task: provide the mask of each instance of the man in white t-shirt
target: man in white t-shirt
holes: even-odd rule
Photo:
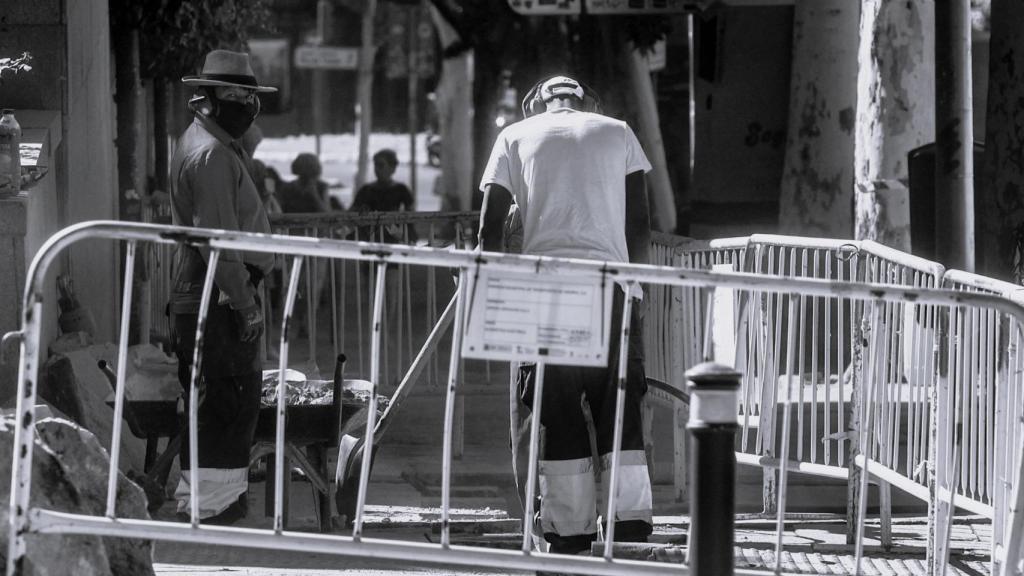
[[[648,263],[650,235],[649,212],[644,174],[652,169],[633,131],[626,123],[588,110],[589,95],[578,81],[559,75],[540,84],[523,101],[525,119],[505,128],[496,140],[480,185],[485,194],[480,237],[484,250],[501,251],[506,217],[513,202],[517,205],[523,226],[522,253],[617,262]],[[606,504],[597,502],[593,463],[597,455],[603,486],[607,487],[611,460],[623,294],[616,289],[608,368],[547,366],[541,415],[545,438],[539,465],[542,530],[552,552],[574,554],[588,551],[597,534],[597,509],[606,510]],[[652,495],[642,437],[641,406],[645,389],[640,306],[635,306],[630,329],[626,400],[616,518],[615,541],[645,541],[652,529]],[[525,407],[532,406],[534,366],[524,366],[519,373],[518,392]],[[598,455],[592,453],[587,418],[593,420]]]

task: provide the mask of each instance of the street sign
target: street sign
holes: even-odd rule
[[[585,11],[589,14],[646,14],[669,13],[681,13],[691,11],[696,11],[699,7],[699,2],[695,0],[585,0]]]
[[[358,70],[359,48],[353,47],[303,45],[296,48],[294,55],[294,63],[297,68],[312,69],[341,70]]]
[[[579,15],[581,12],[581,0],[507,0],[512,10],[520,14],[533,16],[542,15]]]
[[[481,270],[471,287],[472,295],[462,352],[465,358],[542,362],[556,365],[607,366],[613,283],[597,278],[580,279],[568,276],[540,277],[534,274]]]

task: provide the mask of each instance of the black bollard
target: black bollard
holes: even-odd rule
[[[690,450],[689,475],[691,483],[690,506],[690,524],[688,562],[691,573],[696,576],[732,576],[734,568],[735,467],[735,435],[737,428],[737,396],[741,374],[723,365],[708,362],[695,366],[686,372],[690,397],[690,415],[687,427],[690,432]]]

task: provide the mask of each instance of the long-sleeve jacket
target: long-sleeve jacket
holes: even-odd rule
[[[270,227],[260,196],[248,169],[249,159],[239,144],[214,122],[201,114],[196,114],[194,121],[181,137],[171,163],[170,182],[172,220],[175,225],[189,226],[247,232],[270,233]],[[268,273],[273,265],[273,255],[266,253],[223,251],[215,275],[215,284],[232,309],[241,309],[254,304],[256,293],[255,282],[251,281],[250,273]],[[209,248],[182,247],[175,260],[170,307],[175,313],[195,313],[198,309],[209,253]]]

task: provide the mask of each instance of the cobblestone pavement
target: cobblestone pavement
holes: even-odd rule
[[[161,576],[224,574],[233,576],[358,575],[386,574],[416,576],[498,574],[520,575],[525,572],[414,566],[338,556],[170,543],[157,543],[155,572]],[[387,446],[375,462],[366,515],[365,537],[421,542],[439,541],[440,458],[422,449]],[[452,543],[510,549],[518,549],[521,539],[516,498],[504,452],[468,444],[466,456],[454,463]],[[783,572],[802,574],[855,574],[853,547],[846,545],[845,518],[834,514],[793,514],[787,517],[781,566]],[[904,575],[925,574],[927,522],[923,516],[894,516],[892,528],[893,549],[882,551],[877,517],[865,522],[865,561],[860,572],[865,575]],[[988,555],[991,539],[990,522],[980,517],[960,517],[952,532],[950,574],[988,575]],[[736,523],[736,565],[743,568],[772,570],[775,566],[775,520],[755,514],[739,514]],[[688,517],[678,514],[655,516],[656,529],[651,546],[629,555],[679,564],[685,560]],[[289,530],[315,533],[317,526],[310,483],[296,479],[290,492]],[[250,486],[250,515],[240,525],[252,528],[271,528],[272,520],[263,516],[265,487],[261,481]],[[655,485],[656,509],[675,512],[681,505],[671,503],[671,486]],[[739,488],[757,491],[753,496],[760,498],[760,486]]]
[[[325,575],[330,574],[362,575],[379,574],[429,575],[522,574],[508,571],[477,571],[409,566],[394,563],[326,555],[179,544],[158,544],[156,572],[162,576],[193,574],[229,574],[243,576],[291,576],[297,574]],[[845,544],[845,524],[836,518],[796,518],[786,523],[781,569],[786,574],[856,574],[852,547]],[[860,574],[867,576],[897,576],[925,574],[926,519],[921,517],[896,517],[893,522],[893,548],[887,552],[880,546],[878,520],[872,520],[865,524],[865,555]],[[437,541],[438,510],[429,508],[372,506],[368,510],[365,537],[418,541]],[[455,511],[452,543],[510,549],[518,547],[521,537],[516,519],[509,518],[501,509]],[[989,574],[988,553],[991,531],[983,518],[965,517],[958,520],[952,532],[950,574],[971,575]],[[775,568],[775,525],[773,520],[739,516],[736,525],[736,565],[740,568],[771,570]],[[627,557],[675,563],[685,562],[688,519],[684,516],[658,516],[651,546],[633,551]]]

